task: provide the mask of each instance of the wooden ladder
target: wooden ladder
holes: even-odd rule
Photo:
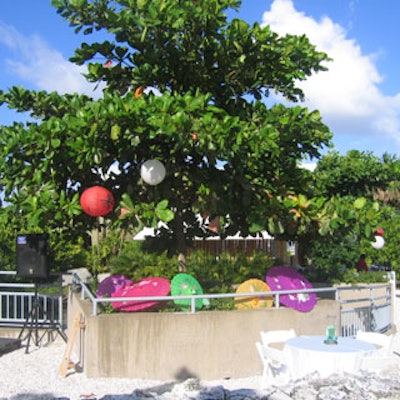
[[[81,322],[83,315],[78,311],[73,318],[72,325],[65,350],[62,361],[59,367],[60,372],[63,378],[66,377],[69,369],[75,368],[75,363],[71,362],[71,355],[74,348],[79,330],[85,328],[85,324]]]

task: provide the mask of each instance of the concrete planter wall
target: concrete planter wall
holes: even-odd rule
[[[327,325],[340,319],[340,303],[330,300],[319,300],[312,312],[302,313],[288,308],[238,311],[203,311],[195,314],[183,313],[126,313],[104,314],[96,316],[91,315],[91,305],[88,300],[81,300],[79,294],[71,292],[69,296],[68,313],[69,323],[78,311],[82,314],[85,326],[78,336],[75,358],[81,363],[87,377],[119,377],[164,380],[182,379],[192,377],[207,379],[238,378],[262,374],[262,365],[256,350],[255,342],[260,340],[259,331],[264,330],[294,328],[298,334],[324,334]]]

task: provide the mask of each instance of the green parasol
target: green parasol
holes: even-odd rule
[[[184,273],[179,273],[172,279],[171,284],[171,296],[181,296],[203,294],[202,288],[199,282],[192,276],[188,274]],[[191,307],[191,299],[175,299],[174,303],[178,306],[184,311],[190,311]],[[195,299],[195,309],[198,310],[202,308],[204,304],[204,299]]]

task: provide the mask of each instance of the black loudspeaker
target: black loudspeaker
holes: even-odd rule
[[[48,234],[19,234],[16,239],[16,260],[17,268],[16,272],[18,277],[41,279],[47,279],[49,276],[48,243]]]

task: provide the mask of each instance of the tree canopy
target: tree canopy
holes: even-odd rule
[[[205,222],[196,216],[221,216],[222,235],[240,231],[244,235],[266,229],[272,234],[288,234],[298,221],[293,211],[293,195],[308,194],[312,174],[299,166],[305,158],[319,158],[324,147],[330,145],[331,133],[318,112],[294,104],[290,108],[281,104],[268,105],[267,99],[273,92],[293,102],[301,101],[305,96],[297,84],[312,74],[325,70],[328,56],[315,48],[305,36],[279,36],[267,27],[253,26],[237,18],[228,19],[227,13],[240,9],[240,0],[51,0],[58,12],[77,31],[95,39],[83,43],[70,60],[88,66],[87,80],[104,85],[103,95],[98,100],[87,95],[50,93],[13,87],[7,92],[0,92],[0,103],[21,112],[30,112],[31,121],[1,127],[0,146],[0,182],[8,206],[2,209],[3,218],[14,223],[15,228],[61,231],[72,237],[81,236],[98,222],[83,213],[79,204],[79,196],[85,188],[98,184],[110,189],[116,200],[117,208],[106,220],[123,225],[156,224],[162,218],[167,224],[166,234],[169,250],[184,253],[187,241],[194,236],[211,234]],[[140,165],[150,158],[164,162],[167,172],[165,180],[155,187],[148,186],[140,177]],[[96,41],[101,30],[106,34],[101,41]],[[123,216],[117,213],[122,207],[129,212]]]
[[[344,156],[335,151],[330,152],[321,159],[316,168],[316,193],[328,196],[335,195],[344,195],[363,196],[380,190],[384,190],[388,187],[389,183],[399,180],[400,174],[398,160],[386,154],[380,157],[371,152],[363,152],[356,150],[351,150]]]
[[[321,196],[326,199],[323,203],[325,211],[321,224],[319,236],[303,238],[306,243],[307,252],[314,264],[332,276],[338,273],[343,266],[352,267],[362,252],[368,256],[368,263],[392,268],[397,271],[400,266],[399,261],[399,246],[400,232],[397,221],[399,217],[399,179],[400,163],[397,157],[384,154],[381,158],[371,152],[364,152],[353,150],[342,156],[336,151],[327,154],[319,161],[314,174],[314,181],[315,195]],[[385,243],[384,247],[378,250],[372,247],[378,226],[383,229]]]

